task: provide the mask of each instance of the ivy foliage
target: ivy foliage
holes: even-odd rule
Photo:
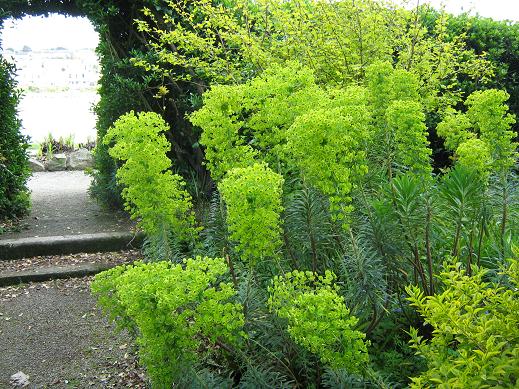
[[[412,379],[412,387],[419,388],[433,386],[458,388],[477,387],[515,387],[519,381],[519,317],[517,313],[519,308],[519,262],[514,260],[502,275],[508,284],[494,284],[486,281],[488,271],[476,268],[470,277],[458,264],[440,275],[445,290],[437,295],[426,297],[417,287],[408,287],[409,300],[423,317],[425,322],[434,328],[432,339],[427,340],[420,336],[417,329],[411,329],[411,342],[417,353],[427,360],[428,370],[418,377]]]
[[[162,118],[157,113],[140,113],[136,115],[133,111],[120,117],[106,135],[103,141],[106,145],[111,145],[109,152],[114,159],[122,161],[122,165],[118,168],[116,178],[123,187],[122,195],[125,201],[125,207],[130,213],[132,218],[139,220],[139,226],[150,236],[156,236],[161,234],[165,231],[169,231],[179,240],[191,240],[196,234],[195,223],[190,194],[184,189],[185,183],[180,175],[171,173],[171,160],[166,156],[171,146],[164,134],[169,128]]]
[[[118,267],[97,275],[92,285],[92,292],[98,296],[99,304],[113,315],[123,319],[118,323],[131,330],[137,330],[137,339],[141,361],[146,366],[154,388],[169,388],[176,382],[182,381],[184,375],[193,373],[194,367],[201,364],[205,358],[209,358],[224,351],[217,351],[216,344],[238,345],[245,337],[243,330],[244,318],[242,305],[233,301],[236,291],[231,283],[223,282],[222,278],[228,271],[225,260],[220,258],[197,258],[184,260],[183,264],[174,264],[170,262],[138,263]]]
[[[97,116],[97,124],[98,141],[95,151],[95,168],[92,173],[93,183],[90,192],[103,203],[117,207],[122,207],[121,188],[114,177],[118,166],[108,154],[108,147],[103,144],[102,140],[107,131],[120,116],[132,110],[137,112],[146,111],[159,112],[177,131],[166,134],[172,146],[170,152],[179,170],[186,178],[193,172],[202,187],[208,186],[207,173],[202,165],[203,155],[199,147],[196,147],[198,135],[185,119],[185,113],[192,110],[192,93],[201,93],[190,84],[176,85],[174,96],[161,99],[155,98],[158,89],[163,83],[163,77],[148,73],[143,69],[135,66],[129,59],[135,56],[150,56],[146,35],[137,31],[135,20],[144,6],[156,12],[160,12],[168,7],[165,0],[143,0],[128,2],[123,2],[116,0],[66,0],[60,1],[36,0],[28,2],[23,0],[6,0],[1,5],[0,18],[17,18],[27,15],[48,15],[52,13],[87,17],[99,35],[99,44],[96,50],[99,57],[101,75],[98,86],[100,100],[94,109]]]
[[[281,222],[280,215],[283,209],[281,204],[283,177],[262,164],[255,164],[249,167],[237,168],[230,171],[218,187],[227,208],[227,222],[231,240],[236,241],[236,248],[243,259],[253,264],[265,258],[276,258],[281,245]]]
[[[17,116],[17,108],[20,96],[20,92],[16,88],[17,84],[14,78],[15,74],[15,67],[0,57],[0,131],[1,135],[0,140],[0,220],[22,216],[26,214],[30,203],[29,194],[26,183],[30,173],[26,151],[28,147],[28,139],[21,134],[21,124]]]
[[[287,321],[287,330],[294,341],[319,357],[322,362],[335,369],[345,368],[350,372],[359,372],[368,362],[367,346],[363,340],[365,336],[362,332],[354,330],[358,319],[351,315],[345,304],[344,299],[339,293],[337,285],[333,283],[337,277],[328,270],[323,276],[309,271],[304,272],[295,270],[282,276],[275,276],[269,289],[268,307],[278,316]]]

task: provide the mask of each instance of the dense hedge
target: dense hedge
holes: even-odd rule
[[[26,151],[27,147],[27,138],[21,135],[20,130],[21,124],[17,116],[17,107],[19,100],[19,93],[16,89],[16,82],[14,78],[15,67],[0,57],[0,172],[0,221],[3,219],[21,216],[25,213],[29,205],[29,196],[26,181],[30,173],[28,163]]]
[[[195,181],[208,182],[206,169],[202,166],[203,154],[197,144],[198,134],[193,131],[184,114],[192,109],[190,97],[197,91],[190,83],[178,84],[174,94],[163,101],[154,98],[157,88],[163,80],[157,79],[130,63],[130,57],[147,55],[147,42],[144,36],[136,31],[134,20],[140,17],[142,8],[147,7],[155,11],[165,8],[165,2],[161,0],[143,0],[128,2],[113,0],[94,1],[90,0],[36,0],[29,2],[25,0],[0,1],[0,18],[12,17],[17,18],[27,15],[46,15],[50,13],[57,13],[73,16],[85,16],[91,21],[99,35],[100,41],[97,51],[100,60],[101,74],[99,85],[100,102],[96,106],[98,139],[102,139],[111,125],[122,115],[132,110],[136,112],[153,111],[160,113],[175,130],[166,135],[172,146],[170,157],[175,160],[180,172],[187,176],[195,171]],[[91,189],[93,194],[104,203],[114,206],[121,206],[120,189],[116,186],[115,178],[116,164],[107,153],[107,149],[99,140],[95,155],[94,183]]]
[[[486,53],[487,57],[493,64],[495,68],[493,77],[484,85],[465,79],[461,79],[459,84],[466,96],[478,89],[505,89],[510,95],[508,104],[512,112],[519,113],[519,24],[507,21],[497,21],[490,18],[461,14],[450,19],[448,25],[449,36],[458,36],[464,33],[466,45],[478,54]],[[424,14],[426,19],[425,21],[431,31],[440,16],[438,12],[429,12]],[[519,133],[519,122],[514,125],[515,132]]]

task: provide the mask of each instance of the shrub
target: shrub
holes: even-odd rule
[[[227,265],[222,258],[199,258],[188,259],[181,265],[168,262],[140,263],[118,267],[98,274],[92,284],[92,291],[98,298],[98,302],[123,327],[137,331],[137,341],[142,362],[146,367],[155,388],[171,388],[173,383],[181,380],[183,375],[193,373],[189,370],[202,363],[204,359],[223,350],[214,346],[217,345],[229,347],[238,343],[245,335],[242,330],[244,319],[241,305],[232,301],[235,291],[231,283],[222,282],[222,278],[227,272]]]
[[[427,174],[431,173],[430,157],[432,152],[429,146],[423,105],[419,102],[419,83],[417,77],[413,73],[400,69],[396,69],[388,62],[377,62],[367,68],[366,75],[366,82],[369,93],[370,107],[375,123],[374,135],[369,148],[369,156],[375,166],[379,165],[384,167],[390,179],[400,171],[410,171],[422,174]]]
[[[460,162],[474,169],[483,169],[484,174],[491,166],[495,172],[507,172],[517,161],[517,144],[514,140],[515,135],[511,128],[515,121],[515,116],[508,112],[508,107],[505,103],[510,96],[503,90],[490,89],[485,91],[478,91],[473,93],[466,99],[467,113],[450,110],[443,121],[438,124],[437,133],[444,138],[447,148],[454,151]],[[478,154],[484,161],[471,166],[474,161],[467,157],[468,148],[472,149],[473,154]],[[479,142],[475,142],[477,138]]]
[[[279,173],[287,170],[284,148],[286,141],[286,131],[298,116],[317,108],[328,102],[325,92],[316,85],[313,74],[309,69],[294,63],[289,63],[285,67],[273,66],[257,77],[242,85],[216,85],[204,94],[204,106],[190,116],[191,122],[203,129],[200,141],[206,148],[206,159],[213,178],[218,181],[222,179],[225,173],[234,167],[245,167],[257,161],[264,161]]]
[[[291,154],[295,164],[301,171],[302,176],[312,185],[329,197],[331,210],[336,220],[342,220],[344,225],[348,224],[344,218],[352,211],[350,195],[353,187],[366,173],[368,168],[366,158],[365,145],[370,135],[370,117],[367,107],[367,102],[362,98],[364,90],[360,88],[347,88],[342,95],[337,97],[336,108],[316,109],[298,117],[287,132],[287,150]],[[349,96],[352,101],[347,102]]]
[[[344,299],[338,292],[338,288],[334,283],[336,277],[332,272],[326,271],[324,276],[308,271],[304,272],[295,270],[284,275],[275,277],[269,290],[270,294],[268,302],[269,308],[281,318],[287,320],[288,332],[295,342],[319,357],[323,363],[335,369],[344,368],[351,372],[359,372],[368,361],[367,347],[363,339],[365,336],[362,332],[354,330],[358,319],[351,315],[345,304]]]
[[[21,216],[27,212],[30,202],[29,192],[25,184],[30,173],[26,151],[28,147],[28,139],[20,133],[21,124],[17,116],[17,107],[20,96],[16,88],[17,84],[14,78],[15,67],[0,57],[0,176],[0,220],[15,217]]]
[[[282,211],[281,198],[283,181],[283,177],[269,169],[266,165],[256,164],[249,167],[237,168],[230,171],[225,179],[219,185],[220,192],[227,206],[227,222],[231,240],[237,242],[237,249],[245,260],[254,263],[264,258],[276,257],[281,246],[281,224],[280,215]]]
[[[458,264],[440,275],[445,288],[443,292],[433,296],[425,297],[417,287],[408,287],[409,299],[423,317],[426,323],[434,328],[432,338],[428,341],[418,334],[418,329],[411,329],[412,345],[427,361],[428,370],[418,377],[412,378],[414,388],[435,386],[456,388],[516,387],[519,383],[519,263],[516,259],[502,275],[508,277],[509,286],[488,283],[486,270],[476,268],[471,277]]]
[[[108,153],[114,158],[124,162],[118,169],[116,176],[120,184],[124,186],[122,193],[125,203],[125,207],[134,219],[139,219],[139,224],[150,238],[158,238],[166,234],[164,241],[168,241],[167,234],[173,233],[176,240],[191,240],[196,233],[194,217],[192,210],[191,197],[184,188],[185,184],[181,176],[171,173],[171,162],[167,156],[170,145],[163,133],[168,131],[168,127],[162,118],[157,113],[141,113],[136,116],[133,111],[120,117],[106,135],[103,142],[108,145],[114,142]],[[159,255],[163,259],[169,257],[166,250],[166,255]]]

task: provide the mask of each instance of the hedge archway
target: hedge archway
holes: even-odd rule
[[[135,29],[134,20],[139,17],[143,7],[160,10],[161,1],[148,0],[131,2],[125,2],[113,0],[96,1],[90,0],[34,0],[30,2],[26,0],[12,0],[0,2],[0,26],[5,18],[20,18],[27,15],[38,16],[54,13],[66,15],[87,17],[92,23],[100,38],[97,50],[101,71],[98,89],[100,100],[95,109],[97,117],[97,131],[98,139],[102,138],[108,129],[119,116],[131,110],[137,111],[153,111],[161,113],[174,130],[168,134],[172,147],[171,156],[177,163],[178,168],[185,173],[195,170],[198,178],[207,176],[202,165],[202,152],[195,146],[196,138],[185,118],[185,113],[189,108],[184,109],[179,101],[186,100],[185,96],[189,94],[188,87],[171,97],[168,106],[154,97],[155,89],[161,82],[130,63],[130,58],[136,54],[146,55],[146,38]],[[109,156],[105,146],[99,142],[95,154],[94,180],[91,190],[93,195],[106,204],[120,206],[120,190],[117,186],[115,179],[116,164]]]

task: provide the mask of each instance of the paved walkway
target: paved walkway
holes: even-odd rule
[[[10,388],[9,382],[11,375],[20,371],[29,376],[30,388],[145,388],[143,369],[138,366],[132,348],[133,340],[126,332],[120,333],[107,320],[97,307],[89,289],[91,277],[88,278],[65,280],[31,284],[20,287],[0,288],[0,388]]]
[[[79,171],[62,171],[60,172],[48,172],[34,173],[27,184],[31,190],[32,208],[31,213],[22,223],[25,227],[22,231],[7,233],[0,236],[0,240],[21,238],[87,234],[105,232],[122,232],[129,231],[133,225],[123,213],[101,208],[87,193],[91,182],[91,177]]]
[[[133,340],[127,333],[118,333],[96,306],[94,297],[89,293],[91,277],[86,277],[3,287],[0,288],[0,388],[8,388],[10,377],[20,371],[29,376],[30,388],[146,388],[144,371],[138,365],[132,349]],[[88,194],[91,178],[82,172],[35,172],[28,184],[32,192],[32,212],[22,223],[27,226],[22,231],[9,233],[0,236],[0,279],[7,274],[19,276],[28,273],[43,273],[58,269],[78,270],[88,266],[114,265],[131,262],[140,256],[139,251],[128,251],[117,253],[80,254],[44,257],[42,252],[35,257],[6,261],[7,247],[13,249],[12,242],[35,241],[57,241],[115,232],[120,235],[133,229],[133,225],[124,213],[101,208]],[[82,250],[81,245],[75,245]]]

